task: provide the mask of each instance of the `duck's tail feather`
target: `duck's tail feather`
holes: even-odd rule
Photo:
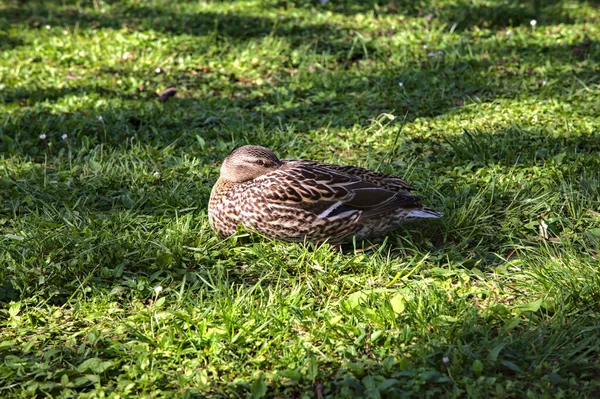
[[[439,218],[443,216],[443,213],[438,212],[432,209],[426,207],[422,207],[424,208],[410,210],[407,215],[408,218]]]

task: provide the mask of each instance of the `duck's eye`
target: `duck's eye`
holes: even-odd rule
[[[264,166],[265,165],[265,161],[261,159],[257,159],[256,161],[255,159],[255,163],[258,165]]]

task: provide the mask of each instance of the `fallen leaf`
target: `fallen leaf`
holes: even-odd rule
[[[177,93],[177,89],[173,87],[171,87],[167,89],[161,94],[160,93],[159,100],[164,103],[169,100],[169,98],[173,96]]]

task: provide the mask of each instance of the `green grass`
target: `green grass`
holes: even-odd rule
[[[443,397],[554,398],[597,397],[600,393],[600,86],[600,11],[593,1],[440,0],[432,1],[234,1],[0,1],[0,397],[188,397],[352,398]],[[440,221],[407,226],[364,252],[367,242],[339,251],[332,247],[281,243],[241,234],[223,241],[210,231],[205,210],[220,162],[232,148],[247,143],[269,146],[279,155],[366,166],[406,177],[430,206],[446,214]],[[171,86],[178,94],[163,104],[157,96]]]

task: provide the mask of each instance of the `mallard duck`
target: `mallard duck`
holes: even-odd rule
[[[219,178],[212,189],[208,209],[209,221],[212,229],[224,237],[234,234],[239,224],[249,230],[259,232],[267,237],[296,242],[305,240],[319,243],[327,241],[332,244],[339,244],[349,240],[354,236],[358,239],[386,235],[403,223],[415,219],[440,217],[439,213],[422,205],[419,198],[411,194],[412,188],[400,178],[354,166],[344,166],[299,159],[278,159],[274,153],[265,147],[248,145],[237,148],[222,163]]]

